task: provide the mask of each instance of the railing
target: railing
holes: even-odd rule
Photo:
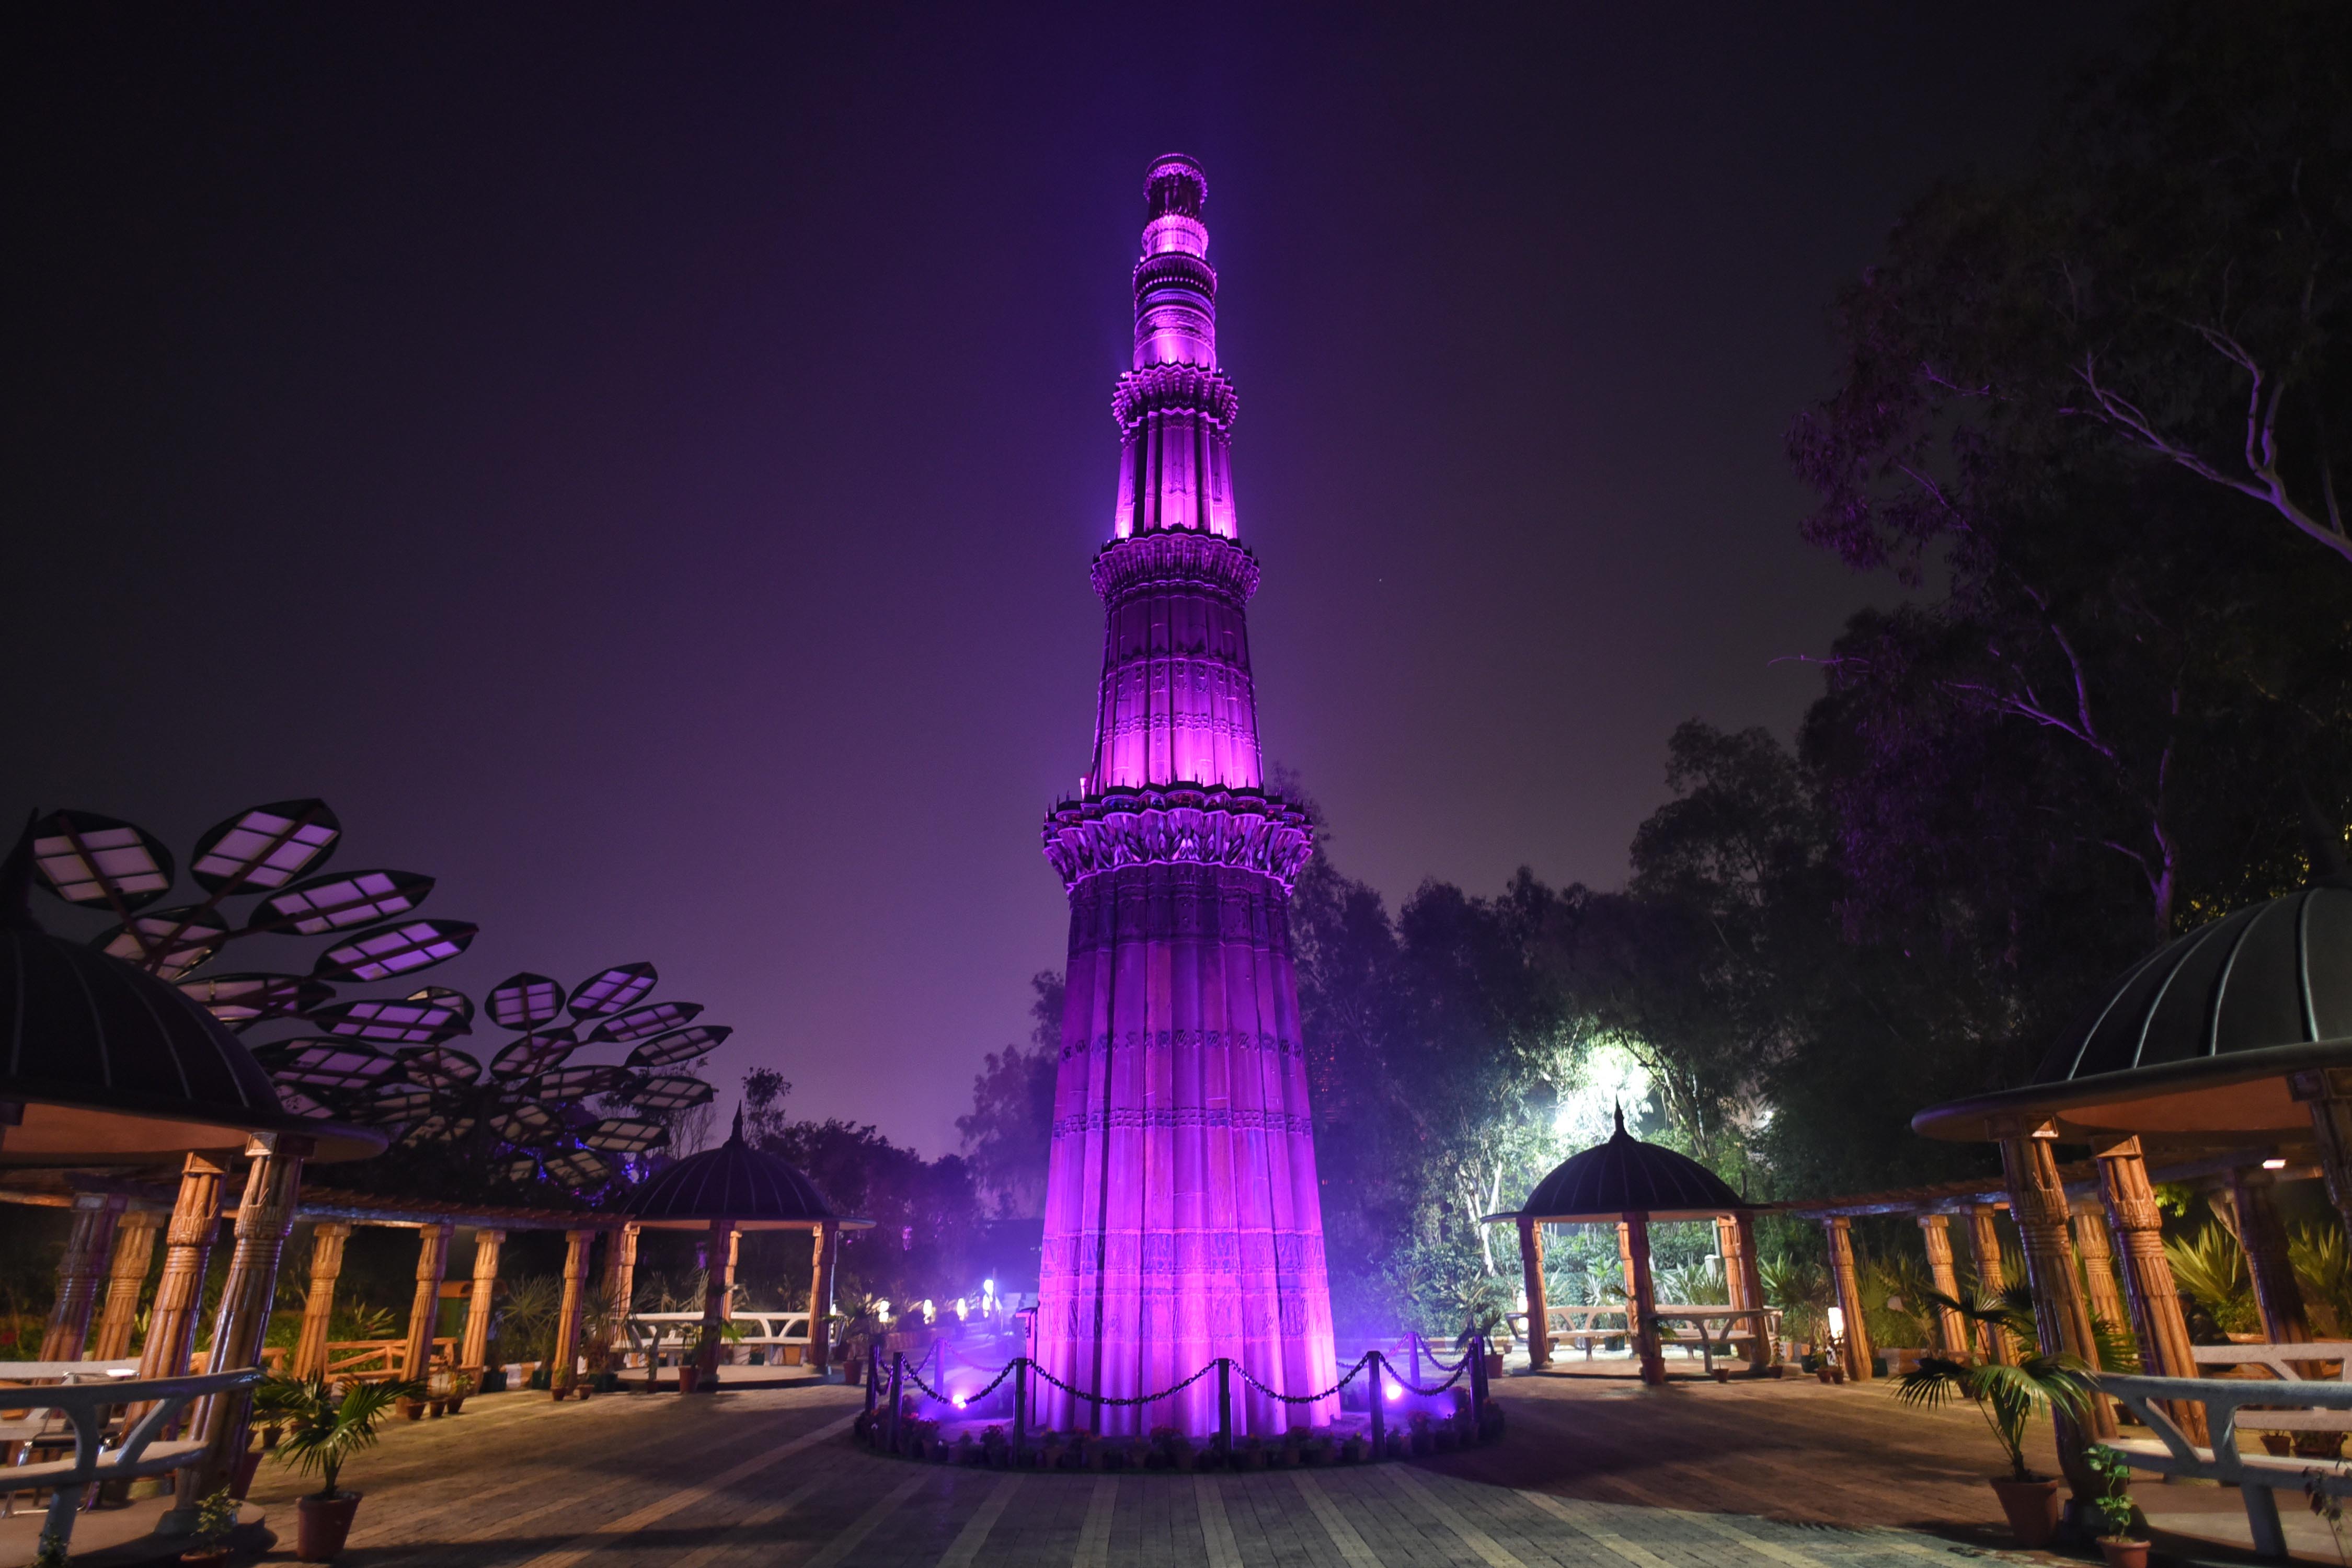
[[[347,1342],[329,1342],[324,1347],[327,1360],[323,1371],[329,1381],[387,1381],[404,1377],[407,1341],[404,1338]],[[446,1367],[454,1365],[458,1342],[455,1337],[431,1340],[427,1356],[428,1371],[436,1364]]]
[[[2287,1548],[2273,1494],[2277,1490],[2315,1488],[2336,1498],[2352,1494],[2352,1474],[2309,1460],[2243,1453],[2238,1438],[2241,1426],[2292,1430],[2342,1430],[2342,1413],[2352,1412],[2352,1383],[2290,1378],[2181,1378],[2100,1374],[2093,1378],[2099,1389],[2129,1407],[2153,1435],[2153,1439],[2118,1438],[2108,1443],[2134,1467],[2163,1474],[2213,1480],[2240,1489],[2255,1549],[2263,1556],[2284,1557]],[[2189,1401],[2205,1406],[2210,1447],[2192,1443],[2164,1406]],[[2309,1353],[2310,1359],[2336,1359],[2326,1353],[2352,1351],[2346,1343],[2259,1347],[2275,1353]],[[2248,1411],[2247,1406],[2293,1406],[2288,1412]],[[2269,1361],[2268,1357],[2231,1358]]]
[[[46,1529],[61,1542],[69,1541],[79,1500],[90,1484],[163,1474],[194,1462],[207,1446],[202,1438],[166,1440],[163,1436],[191,1401],[259,1381],[259,1367],[212,1374],[146,1380],[107,1376],[95,1381],[8,1387],[3,1395],[16,1408],[54,1410],[67,1419],[74,1436],[74,1458],[17,1465],[0,1471],[0,1486],[13,1490],[52,1487]],[[138,1413],[112,1449],[104,1445],[110,1410],[127,1403]],[[0,1376],[48,1375],[38,1369],[61,1364],[0,1364]],[[108,1364],[82,1363],[79,1367],[100,1366]]]
[[[1485,1337],[1473,1335],[1460,1358],[1449,1366],[1416,1334],[1406,1336],[1412,1377],[1401,1375],[1380,1349],[1367,1350],[1329,1387],[1310,1395],[1289,1395],[1272,1388],[1231,1357],[1219,1357],[1167,1388],[1142,1396],[1105,1396],[1072,1386],[1024,1355],[1006,1364],[984,1387],[960,1396],[950,1396],[922,1379],[921,1368],[944,1347],[936,1345],[911,1364],[905,1351],[893,1353],[889,1365],[887,1411],[877,1420],[883,1375],[880,1347],[869,1347],[866,1380],[866,1427],[868,1437],[895,1454],[903,1451],[902,1416],[909,1385],[940,1404],[962,1407],[988,1397],[1009,1378],[1013,1381],[1013,1453],[1027,1455],[1031,1375],[1068,1396],[1102,1407],[1142,1407],[1172,1397],[1213,1374],[1217,1380],[1218,1429],[1212,1440],[1213,1456],[1233,1455],[1233,1383],[1236,1375],[1247,1387],[1285,1405],[1307,1406],[1337,1396],[1360,1376],[1369,1378],[1370,1428],[1375,1457],[1387,1457],[1386,1405],[1390,1396],[1385,1385],[1392,1381],[1400,1391],[1433,1398],[1468,1378],[1474,1416],[1488,1408]],[[1443,1382],[1424,1386],[1420,1364],[1425,1357],[1434,1371],[1449,1374]]]

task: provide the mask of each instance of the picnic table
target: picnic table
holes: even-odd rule
[[[722,1351],[751,1347],[776,1353],[769,1358],[769,1364],[798,1364],[804,1362],[810,1343],[809,1312],[736,1310],[725,1320],[729,1324],[755,1325],[757,1332],[745,1332],[722,1343]],[[698,1348],[704,1315],[699,1312],[634,1312],[623,1323],[631,1352],[646,1355],[647,1368],[658,1366],[661,1354],[688,1355]]]
[[[1768,1364],[1779,1330],[1780,1312],[1770,1309],[1748,1309],[1711,1305],[1663,1305],[1654,1309],[1651,1319],[1662,1326],[1664,1346],[1681,1346],[1687,1355],[1698,1355],[1710,1374],[1717,1355],[1733,1358],[1735,1344],[1747,1343],[1751,1366]],[[1548,1307],[1547,1336],[1552,1343],[1573,1343],[1591,1361],[1598,1342],[1630,1336],[1631,1325],[1624,1302]],[[1526,1331],[1526,1313],[1513,1313],[1507,1319],[1524,1337]],[[1685,1323],[1693,1332],[1686,1335],[1675,1333],[1671,1324]]]

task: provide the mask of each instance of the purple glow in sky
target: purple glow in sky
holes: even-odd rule
[[[1136,171],[1175,145],[1214,173],[1221,332],[1248,398],[1233,459],[1265,589],[1252,603],[1259,719],[1332,818],[1339,863],[1399,896],[1429,874],[1491,892],[1515,869],[1614,884],[1633,825],[1661,800],[1664,738],[1683,717],[1789,728],[1816,686],[1800,664],[1874,591],[1797,540],[1780,434],[1828,374],[1821,309],[1905,204],[1937,175],[2021,148],[2073,50],[2116,36],[2120,5],[1928,10],[1851,5],[1492,10],[1196,6],[1181,36],[1134,8],[23,8],[0,24],[9,139],[8,711],[0,805],[74,804],[142,822],[177,844],[238,806],[317,794],[348,826],[343,864],[416,868],[442,880],[425,912],[478,922],[475,947],[433,977],[478,994],[521,968],[566,979],[639,956],[738,1028],[710,1077],[771,1061],[797,1084],[793,1104],[946,1151],[982,1051],[1026,1034],[1027,975],[1063,961],[1067,905],[1034,841],[1038,814],[1086,773],[1102,607],[1077,569],[1106,536],[1110,380],[1130,362]]]

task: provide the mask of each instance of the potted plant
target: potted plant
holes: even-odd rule
[[[223,1487],[198,1501],[194,1527],[190,1533],[191,1547],[181,1553],[180,1560],[184,1568],[225,1568],[230,1555],[228,1539],[238,1520],[238,1505],[229,1488]]]
[[[2005,1453],[2011,1472],[1990,1481],[2021,1544],[2030,1548],[2042,1546],[2054,1535],[2059,1517],[2058,1480],[2035,1475],[2027,1466],[2022,1449],[2030,1419],[2044,1405],[2074,1418],[2084,1412],[2092,1387],[2084,1364],[2072,1355],[2045,1355],[2035,1346],[2013,1364],[1958,1361],[1937,1355],[1926,1356],[1896,1383],[1896,1395],[1904,1403],[1935,1409],[1958,1397],[1974,1403]],[[1982,1303],[1965,1290],[1958,1298],[1930,1292],[1935,1304],[1958,1313],[1969,1325],[1987,1325],[2012,1335],[2022,1347],[2033,1347],[2033,1325],[2011,1300]]]
[[[262,1384],[271,1408],[285,1413],[288,1432],[276,1451],[278,1459],[303,1474],[319,1473],[322,1484],[317,1493],[302,1497],[298,1502],[299,1557],[309,1563],[331,1563],[342,1548],[362,1497],[339,1489],[341,1469],[352,1456],[377,1442],[376,1425],[399,1400],[419,1398],[423,1386],[412,1382],[351,1382],[337,1387],[315,1372],[306,1380],[272,1376]]]
[[[36,1552],[29,1568],[68,1568],[68,1552],[66,1539],[55,1531],[44,1530],[37,1538]]]
[[[1368,1453],[1368,1442],[1361,1433],[1353,1433],[1340,1446],[1339,1453],[1341,1463],[1351,1465],[1364,1462]]]
[[[2110,1568],[2146,1568],[2151,1543],[2138,1532],[2138,1515],[2130,1495],[2131,1469],[2122,1453],[2102,1443],[2089,1447],[2084,1456],[2086,1466],[2098,1479],[2102,1491],[2094,1503],[2107,1526],[2107,1533],[2096,1538],[2098,1545]]]

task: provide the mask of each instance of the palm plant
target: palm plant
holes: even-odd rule
[[[2024,1444],[2028,1424],[2036,1410],[2046,1405],[2069,1416],[2079,1417],[2086,1408],[2093,1387],[2087,1366],[2072,1354],[2043,1355],[2035,1343],[2030,1313],[2020,1313],[2011,1299],[2015,1290],[1988,1301],[1965,1289],[1957,1297],[1931,1291],[1927,1299],[1935,1305],[1958,1313],[1969,1325],[2008,1333],[2025,1347],[2014,1364],[1966,1362],[1938,1355],[1923,1356],[1916,1369],[1900,1377],[1895,1392],[1904,1403],[1935,1409],[1960,1397],[1973,1403],[2005,1451],[2014,1481],[2035,1480],[2025,1461]]]
[[[1460,1291],[1456,1309],[1462,1313],[1463,1327],[1454,1343],[1457,1350],[1466,1349],[1474,1336],[1492,1340],[1505,1321],[1511,1297],[1500,1279],[1487,1276],[1476,1277],[1465,1282]]]
[[[323,1500],[338,1497],[341,1470],[352,1456],[376,1442],[375,1425],[398,1400],[425,1398],[425,1386],[417,1381],[347,1382],[339,1389],[315,1372],[308,1378],[273,1377],[265,1379],[256,1393],[257,1406],[284,1420],[289,1429],[276,1451],[281,1462],[292,1465],[300,1474],[319,1473],[322,1482],[317,1496]]]
[[[2352,1251],[2347,1251],[2345,1232],[2333,1226],[2298,1228],[2290,1240],[2289,1258],[2306,1305],[2323,1307],[2330,1314],[2336,1333],[2352,1330]]]
[[[1790,1334],[1817,1343],[1828,1338],[1827,1312],[1832,1291],[1826,1272],[1815,1262],[1782,1254],[1759,1260],[1759,1272],[1769,1304],[1780,1311],[1790,1324]]]
[[[2255,1316],[2250,1275],[2242,1248],[2224,1227],[2210,1223],[2187,1241],[2167,1239],[2164,1247],[2177,1283],[2209,1312],[2224,1330],[2247,1327]]]

